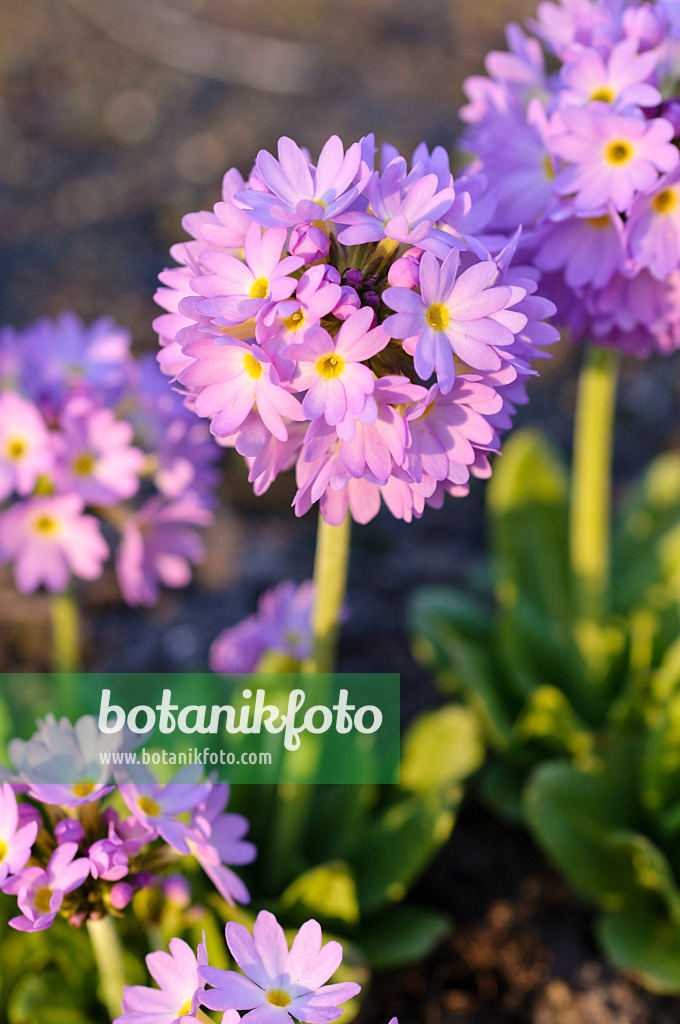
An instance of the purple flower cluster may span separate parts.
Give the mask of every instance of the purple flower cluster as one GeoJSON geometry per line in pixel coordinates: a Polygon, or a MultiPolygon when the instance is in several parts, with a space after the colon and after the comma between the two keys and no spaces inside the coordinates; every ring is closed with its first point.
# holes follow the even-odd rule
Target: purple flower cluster
{"type": "Polygon", "coordinates": [[[338,941],[331,941],[322,946],[322,930],[316,921],[310,919],[299,929],[289,949],[283,929],[271,912],[261,910],[255,921],[252,935],[244,925],[229,921],[226,927],[226,941],[233,958],[244,973],[210,967],[204,938],[196,953],[178,937],[170,941],[170,953],[155,952],[147,956],[147,965],[159,989],[142,986],[126,987],[123,1000],[123,1013],[113,1024],[168,1024],[172,1021],[195,1021],[200,1006],[224,1012],[222,1024],[237,1024],[242,1019],[252,1024],[290,1024],[294,1020],[317,1024],[330,1024],[341,1015],[340,1004],[359,994],[360,986],[353,982],[325,984],[340,966],[344,949],[338,941]],[[239,1011],[246,1011],[241,1019],[239,1011]]]}
{"type": "Polygon", "coordinates": [[[460,112],[468,127],[462,144],[478,158],[475,167],[486,175],[498,203],[491,226],[502,233],[523,224],[522,253],[543,273],[542,288],[556,303],[559,322],[569,328],[575,340],[586,338],[645,357],[654,352],[670,353],[680,347],[680,102],[677,97],[680,53],[680,27],[675,0],[565,0],[539,3],[536,19],[529,22],[527,35],[515,24],[507,29],[508,52],[491,52],[486,59],[487,77],[470,77],[464,85],[470,102],[460,112]]]}
{"type": "Polygon", "coordinates": [[[105,318],[85,327],[74,314],[65,313],[53,321],[44,319],[19,332],[7,327],[0,334],[0,561],[12,563],[17,589],[26,594],[42,586],[56,593],[65,589],[71,578],[98,579],[115,543],[115,568],[124,598],[130,605],[152,605],[158,598],[160,584],[179,588],[190,582],[192,564],[202,558],[202,545],[195,528],[211,522],[212,491],[216,478],[214,462],[219,451],[206,430],[185,407],[180,396],[170,391],[153,358],[132,359],[129,333],[105,318]]]}
{"type": "Polygon", "coordinates": [[[311,617],[314,591],[311,579],[297,586],[293,581],[286,580],[261,595],[256,613],[220,633],[211,646],[209,660],[212,671],[219,673],[243,673],[256,671],[263,657],[274,654],[291,663],[298,663],[312,654],[313,640],[311,617]]]}
{"type": "Polygon", "coordinates": [[[191,213],[182,223],[193,239],[171,249],[178,266],[163,272],[156,301],[167,311],[154,322],[161,341],[160,364],[184,389],[197,416],[210,419],[212,434],[245,457],[256,494],[264,493],[278,473],[295,465],[298,489],[293,505],[300,516],[318,501],[325,521],[337,525],[349,510],[355,520],[366,523],[376,515],[382,499],[395,516],[409,521],[428,505],[441,506],[445,493],[467,494],[470,475],[489,475],[488,453],[498,450],[500,433],[509,427],[516,403],[527,401],[524,386],[533,360],[557,333],[541,320],[555,312],[553,304],[537,295],[537,271],[509,266],[518,240],[483,234],[494,206],[483,176],[473,173],[454,182],[445,150],[419,145],[410,164],[391,147],[384,146],[378,160],[372,135],[346,149],[335,135],[324,145],[316,165],[290,138],[280,139],[277,158],[262,150],[247,181],[233,168],[224,177],[222,199],[211,212],[191,213]]]}
{"type": "Polygon", "coordinates": [[[3,892],[16,896],[20,913],[9,921],[13,928],[27,932],[48,929],[60,914],[76,927],[107,914],[119,914],[131,901],[135,892],[155,884],[157,873],[186,855],[193,855],[226,901],[246,903],[250,899],[245,885],[228,865],[248,864],[257,856],[255,846],[244,839],[249,825],[243,816],[225,812],[229,795],[229,786],[201,780],[201,766],[189,765],[179,769],[171,781],[163,785],[142,765],[131,766],[132,780],[113,786],[107,755],[125,750],[122,734],[104,735],[98,731],[95,719],[86,715],[74,725],[47,715],[30,741],[11,740],[8,751],[14,770],[0,769],[0,777],[7,779],[0,786],[0,883],[3,892]],[[102,801],[117,788],[131,814],[122,818],[113,806],[102,806],[102,801]],[[27,798],[18,804],[17,793],[27,798]]]}

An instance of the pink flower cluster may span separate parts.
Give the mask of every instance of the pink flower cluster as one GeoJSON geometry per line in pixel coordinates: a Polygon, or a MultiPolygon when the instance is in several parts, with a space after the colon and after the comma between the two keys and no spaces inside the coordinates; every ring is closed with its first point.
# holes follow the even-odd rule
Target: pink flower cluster
{"type": "Polygon", "coordinates": [[[148,969],[160,987],[126,986],[123,999],[123,1013],[113,1024],[167,1024],[171,1021],[196,1021],[200,1006],[224,1012],[221,1024],[238,1024],[242,1018],[252,1024],[292,1024],[293,1020],[317,1024],[330,1024],[341,1015],[340,1004],[357,995],[361,987],[354,982],[326,983],[341,965],[343,950],[340,942],[332,941],[322,945],[322,930],[315,920],[306,921],[295,935],[290,950],[283,929],[271,912],[261,911],[255,920],[252,935],[244,925],[229,921],[226,927],[226,940],[232,957],[243,973],[210,966],[204,937],[195,954],[183,940],[175,938],[170,941],[170,953],[154,952],[146,957],[148,969]],[[239,1011],[246,1011],[241,1019],[239,1011]]]}
{"type": "Polygon", "coordinates": [[[526,401],[525,384],[533,360],[557,333],[541,321],[555,310],[553,304],[537,295],[537,271],[509,266],[517,241],[483,234],[494,205],[483,176],[475,174],[454,181],[446,151],[419,145],[410,164],[392,148],[384,145],[378,159],[372,135],[345,149],[335,135],[325,144],[316,163],[288,137],[279,140],[278,159],[262,150],[247,181],[233,168],[224,178],[222,199],[211,212],[191,213],[182,223],[193,239],[171,249],[178,266],[163,272],[156,299],[167,312],[156,319],[162,368],[180,383],[197,415],[210,419],[212,434],[245,457],[256,494],[264,493],[278,473],[295,465],[298,489],[293,505],[300,516],[318,501],[326,522],[338,524],[348,511],[359,523],[373,519],[383,501],[395,516],[409,521],[428,505],[441,506],[446,493],[467,494],[470,475],[489,475],[488,453],[498,450],[500,433],[509,427],[516,403],[526,401]]]}
{"type": "Polygon", "coordinates": [[[248,903],[248,890],[228,864],[244,865],[256,857],[255,846],[244,839],[249,825],[243,816],[225,812],[229,795],[229,786],[201,780],[201,766],[189,765],[179,769],[169,783],[162,784],[141,764],[130,768],[130,779],[117,787],[130,813],[122,818],[114,808],[101,803],[114,790],[104,754],[123,751],[121,734],[101,735],[94,718],[85,715],[74,725],[47,715],[30,741],[12,740],[8,747],[14,770],[0,769],[0,778],[7,779],[0,786],[0,885],[4,893],[16,896],[20,913],[9,921],[12,927],[26,932],[48,929],[60,914],[76,927],[106,914],[120,914],[139,890],[156,884],[156,873],[191,852],[226,901],[248,903]],[[17,793],[27,798],[18,804],[17,793]]]}
{"type": "Polygon", "coordinates": [[[522,253],[543,272],[542,288],[556,303],[559,320],[577,340],[586,338],[646,357],[653,352],[669,353],[680,347],[680,103],[677,98],[680,28],[675,0],[566,0],[539,3],[536,19],[529,22],[527,35],[515,24],[507,29],[508,52],[491,52],[486,59],[487,77],[472,77],[464,84],[470,101],[460,113],[468,125],[462,145],[478,157],[475,167],[487,175],[498,204],[491,225],[502,233],[523,224],[522,253]]]}
{"type": "Polygon", "coordinates": [[[0,334],[0,561],[12,563],[17,589],[26,594],[42,586],[52,591],[64,591],[72,577],[91,580],[99,577],[111,552],[109,538],[118,537],[114,561],[123,597],[131,605],[152,605],[158,598],[160,585],[183,587],[191,579],[191,565],[202,558],[202,544],[194,527],[209,524],[217,449],[206,430],[168,388],[152,356],[136,361],[131,357],[129,333],[105,318],[85,327],[74,314],[64,313],[54,321],[42,320],[20,332],[6,327],[0,334]]]}

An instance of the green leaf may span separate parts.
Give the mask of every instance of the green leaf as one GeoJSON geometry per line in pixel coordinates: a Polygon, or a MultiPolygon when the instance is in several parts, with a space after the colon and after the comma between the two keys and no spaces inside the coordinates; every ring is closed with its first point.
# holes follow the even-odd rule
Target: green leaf
{"type": "Polygon", "coordinates": [[[312,917],[330,925],[354,926],[359,920],[360,912],[355,881],[350,867],[345,863],[339,861],[317,866],[303,873],[290,884],[281,896],[280,905],[289,918],[299,919],[300,923],[312,917]]]}
{"type": "Polygon", "coordinates": [[[567,474],[563,464],[541,434],[532,430],[515,431],[504,447],[503,456],[496,464],[487,492],[491,538],[496,560],[496,593],[501,606],[513,606],[521,596],[545,611],[546,620],[552,624],[556,639],[568,635],[570,623],[569,578],[565,539],[568,527],[567,474]]]}
{"type": "Polygon", "coordinates": [[[411,606],[410,618],[415,655],[433,668],[439,688],[445,693],[462,692],[478,714],[491,743],[498,748],[507,745],[513,728],[515,709],[509,698],[502,667],[494,661],[492,643],[493,612],[469,595],[447,588],[421,588],[411,606]]]}
{"type": "Polygon", "coordinates": [[[642,478],[631,491],[622,509],[613,538],[613,557],[612,561],[614,610],[623,612],[650,601],[657,606],[661,600],[674,601],[680,596],[680,581],[677,574],[678,556],[680,552],[680,453],[670,452],[660,456],[652,462],[642,478]]]}
{"type": "Polygon", "coordinates": [[[636,907],[604,915],[598,923],[597,932],[599,940],[608,957],[617,968],[630,972],[645,987],[656,993],[670,995],[680,993],[680,928],[661,914],[650,908],[636,907]]]}
{"type": "Polygon", "coordinates": [[[452,924],[447,916],[437,911],[410,905],[402,905],[390,909],[368,920],[362,927],[359,940],[370,964],[375,969],[382,970],[423,959],[451,932],[452,924]]]}
{"type": "Polygon", "coordinates": [[[479,735],[477,720],[470,710],[462,706],[450,705],[445,707],[421,714],[410,726],[403,739],[400,771],[401,785],[406,790],[425,794],[461,781],[473,773],[484,760],[484,748],[479,735]]]}
{"type": "Polygon", "coordinates": [[[635,891],[637,882],[631,862],[630,833],[636,819],[635,784],[632,767],[635,760],[630,749],[623,746],[607,765],[588,772],[579,770],[567,762],[557,761],[544,763],[532,774],[525,793],[525,805],[528,824],[545,850],[578,890],[607,910],[617,910],[623,907],[628,896],[635,891]]]}
{"type": "Polygon", "coordinates": [[[461,786],[451,785],[445,792],[431,793],[426,796],[420,794],[404,795],[386,809],[364,834],[354,851],[351,861],[357,883],[358,896],[362,915],[403,899],[416,878],[420,875],[436,852],[450,836],[455,820],[455,811],[462,795],[461,786]]]}

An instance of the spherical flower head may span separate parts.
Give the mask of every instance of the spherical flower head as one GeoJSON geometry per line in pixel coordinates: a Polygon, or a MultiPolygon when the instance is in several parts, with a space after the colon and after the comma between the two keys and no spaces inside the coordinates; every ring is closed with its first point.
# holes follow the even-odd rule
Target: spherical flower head
{"type": "Polygon", "coordinates": [[[246,1010],[245,1019],[252,1015],[253,1021],[289,1024],[291,1019],[303,1020],[309,1024],[327,1024],[342,1015],[339,1004],[358,994],[360,986],[354,983],[325,984],[338,968],[342,959],[342,946],[334,940],[322,946],[322,935],[320,925],[314,920],[307,921],[298,932],[289,951],[283,930],[273,914],[262,910],[257,917],[252,934],[242,925],[230,921],[226,928],[227,944],[234,959],[244,974],[206,966],[199,970],[199,977],[213,987],[202,996],[203,1005],[215,1010],[246,1010]]]}
{"type": "Polygon", "coordinates": [[[66,589],[72,575],[89,581],[100,577],[109,552],[108,546],[101,533],[98,521],[94,516],[84,513],[82,499],[76,494],[32,497],[14,505],[0,517],[0,560],[13,562],[14,577],[18,591],[30,594],[42,585],[53,593],[66,589]]]}
{"type": "Polygon", "coordinates": [[[463,146],[479,158],[474,167],[487,175],[500,203],[488,229],[515,229],[523,221],[524,232],[520,247],[526,261],[546,272],[540,288],[556,303],[558,320],[576,342],[587,338],[645,356],[654,351],[673,352],[679,341],[675,278],[680,266],[680,253],[674,219],[680,124],[674,99],[664,100],[659,88],[663,82],[665,96],[677,92],[680,36],[667,3],[646,4],[585,0],[539,4],[537,18],[527,24],[558,69],[545,75],[544,87],[523,93],[517,88],[515,54],[495,55],[489,79],[475,79],[464,115],[469,125],[463,146]],[[507,181],[518,185],[515,196],[507,181]]]}
{"type": "Polygon", "coordinates": [[[32,492],[41,474],[48,474],[53,467],[54,458],[48,430],[42,416],[34,404],[12,391],[0,393],[0,501],[6,500],[14,490],[19,495],[26,496],[32,492]]]}
{"type": "Polygon", "coordinates": [[[123,1014],[115,1019],[114,1024],[172,1024],[176,1021],[195,1021],[200,1004],[202,985],[198,972],[208,962],[204,935],[196,953],[182,939],[175,937],[170,940],[169,947],[170,952],[157,951],[146,956],[147,967],[158,988],[147,986],[125,986],[122,1004],[123,1014]]]}
{"type": "MultiPolygon", "coordinates": [[[[537,323],[553,307],[537,302],[519,310],[536,285],[507,277],[510,254],[505,236],[486,232],[497,203],[482,174],[472,170],[456,186],[444,148],[416,147],[410,165],[391,146],[383,146],[378,159],[372,135],[345,151],[337,138],[328,141],[314,169],[308,155],[288,139],[281,140],[278,159],[262,152],[246,186],[233,190],[225,211],[191,216],[185,223],[195,240],[173,251],[183,267],[175,279],[164,273],[164,283],[175,288],[175,295],[161,298],[170,318],[163,321],[161,344],[178,348],[172,357],[188,407],[209,421],[213,436],[245,457],[256,494],[264,493],[278,474],[295,465],[298,488],[293,507],[300,516],[318,500],[324,518],[335,523],[348,509],[362,523],[375,516],[382,501],[404,518],[421,514],[426,501],[440,501],[439,489],[413,479],[408,470],[408,408],[426,394],[436,374],[440,389],[451,392],[457,373],[497,374],[512,366],[516,377],[553,337],[537,323]],[[243,254],[223,224],[239,209],[243,254]],[[396,307],[400,292],[407,309],[396,307]]],[[[238,665],[251,670],[265,651],[256,623],[248,619],[216,642],[212,657],[216,668],[238,665]]],[[[536,67],[531,45],[517,38],[517,68],[536,67]]],[[[476,447],[473,467],[483,462],[476,447]]],[[[548,131],[548,118],[543,111],[542,128],[548,131]]]]}
{"type": "Polygon", "coordinates": [[[42,319],[17,334],[17,344],[21,346],[21,383],[24,394],[53,414],[58,413],[75,393],[91,396],[111,405],[120,396],[133,363],[130,353],[131,336],[129,332],[104,316],[87,326],[72,312],[63,312],[55,320],[42,319]]]}

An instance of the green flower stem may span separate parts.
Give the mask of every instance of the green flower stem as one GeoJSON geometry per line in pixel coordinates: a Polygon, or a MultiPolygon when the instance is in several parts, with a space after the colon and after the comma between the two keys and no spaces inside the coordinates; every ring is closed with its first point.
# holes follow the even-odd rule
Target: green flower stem
{"type": "Polygon", "coordinates": [[[72,589],[68,588],[64,592],[50,595],[50,612],[52,639],[52,665],[53,671],[63,673],[72,673],[78,670],[80,659],[80,620],[77,600],[72,589]]]}
{"type": "Polygon", "coordinates": [[[113,919],[106,916],[96,920],[87,920],[87,928],[99,976],[99,994],[112,1020],[121,1015],[121,1005],[125,975],[122,949],[113,919]]]}
{"type": "Polygon", "coordinates": [[[585,639],[603,625],[608,609],[610,538],[611,472],[615,404],[620,353],[615,349],[587,346],[579,379],[574,429],[570,523],[570,553],[574,590],[574,599],[577,622],[585,639]]]}
{"type": "Polygon", "coordinates": [[[331,526],[319,515],[314,571],[315,599],[312,617],[313,637],[313,656],[303,662],[302,671],[308,673],[331,673],[334,668],[340,621],[345,594],[350,547],[351,517],[348,512],[340,526],[331,526]]]}

